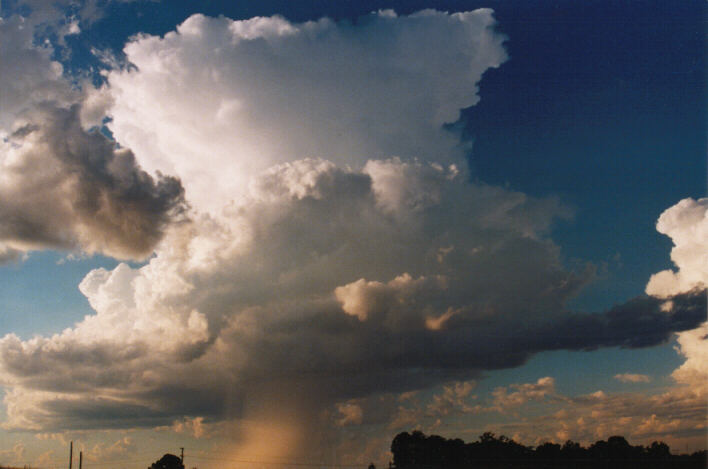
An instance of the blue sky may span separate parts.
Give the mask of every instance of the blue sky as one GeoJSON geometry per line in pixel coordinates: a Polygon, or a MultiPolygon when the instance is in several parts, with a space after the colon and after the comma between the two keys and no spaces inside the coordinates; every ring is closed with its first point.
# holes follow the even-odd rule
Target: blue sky
{"type": "Polygon", "coordinates": [[[397,430],[416,428],[471,439],[489,427],[532,445],[547,439],[588,441],[627,431],[633,444],[658,439],[693,449],[705,448],[705,430],[671,404],[652,412],[658,400],[675,403],[706,370],[698,364],[707,351],[698,326],[705,318],[705,245],[706,123],[705,3],[512,1],[302,2],[58,2],[58,6],[7,0],[1,6],[3,52],[4,98],[0,119],[5,200],[0,209],[0,325],[1,344],[0,381],[6,392],[0,463],[50,465],[71,437],[95,449],[95,461],[145,449],[148,434],[165,444],[267,459],[257,440],[263,432],[280,432],[289,443],[271,456],[295,458],[299,451],[358,456],[385,463],[387,443],[397,430]],[[187,375],[199,368],[215,379],[202,391],[165,373],[187,375]],[[296,393],[287,398],[270,389],[291,387],[320,396],[318,405],[296,393]],[[304,430],[322,436],[311,448],[297,438],[304,430]],[[563,339],[575,326],[590,332],[575,343],[563,339]],[[106,375],[79,387],[76,381],[104,367],[106,375]],[[618,320],[610,308],[618,304],[628,312],[618,320]],[[336,353],[328,348],[337,341],[347,345],[336,353]],[[103,135],[89,129],[104,122],[103,135]],[[542,416],[558,415],[555,426],[542,416]]]}

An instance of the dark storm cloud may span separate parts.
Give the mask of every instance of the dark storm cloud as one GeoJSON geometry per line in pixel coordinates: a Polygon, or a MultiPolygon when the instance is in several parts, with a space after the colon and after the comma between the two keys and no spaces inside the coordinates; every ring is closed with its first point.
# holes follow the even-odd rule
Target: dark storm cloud
{"type": "Polygon", "coordinates": [[[535,342],[540,350],[564,349],[577,350],[590,350],[602,347],[642,348],[657,345],[668,341],[674,333],[696,328],[706,319],[706,289],[697,289],[690,292],[663,299],[645,296],[636,298],[617,306],[602,314],[573,314],[548,329],[547,333],[540,335],[535,342]]]}
{"type": "MultiPolygon", "coordinates": [[[[280,324],[274,329],[269,329],[274,339],[247,345],[255,347],[249,354],[259,358],[243,371],[248,375],[264,378],[277,370],[278,377],[289,381],[303,378],[317,383],[318,393],[336,399],[359,397],[375,392],[388,391],[396,392],[426,387],[453,380],[468,379],[480,375],[483,371],[519,366],[537,353],[552,350],[586,350],[615,346],[633,348],[654,346],[668,341],[674,333],[695,328],[706,319],[706,290],[673,296],[671,309],[662,306],[667,301],[649,297],[640,297],[601,313],[553,313],[553,319],[522,325],[504,319],[466,320],[454,321],[443,331],[430,331],[423,328],[391,331],[339,315],[323,314],[306,320],[280,324]]],[[[238,336],[226,340],[244,344],[238,336]]]]}
{"type": "Polygon", "coordinates": [[[44,421],[43,428],[51,430],[59,430],[67,428],[71,428],[79,430],[84,429],[109,428],[127,428],[156,426],[169,424],[173,420],[170,413],[155,409],[147,405],[119,399],[95,398],[84,396],[81,400],[61,398],[43,403],[38,410],[49,416],[57,414],[63,415],[61,421],[49,418],[44,421]]]}
{"type": "Polygon", "coordinates": [[[79,105],[64,108],[51,103],[44,103],[26,114],[4,147],[6,153],[0,189],[0,241],[15,250],[58,248],[82,250],[91,253],[98,252],[120,258],[142,258],[149,255],[169,222],[183,213],[185,207],[183,190],[178,179],[160,175],[155,179],[139,168],[132,153],[126,149],[116,148],[115,143],[96,130],[86,131],[80,126],[79,105]]]}

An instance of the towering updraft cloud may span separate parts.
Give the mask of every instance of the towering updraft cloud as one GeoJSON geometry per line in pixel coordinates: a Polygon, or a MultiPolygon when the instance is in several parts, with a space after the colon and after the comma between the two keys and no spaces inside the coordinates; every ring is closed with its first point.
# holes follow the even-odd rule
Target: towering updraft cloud
{"type": "Polygon", "coordinates": [[[113,71],[108,77],[109,88],[103,91],[115,99],[108,112],[113,119],[109,126],[118,141],[134,150],[139,162],[145,169],[179,176],[185,184],[190,202],[201,209],[220,210],[222,205],[240,194],[250,178],[276,163],[311,157],[361,167],[367,160],[396,156],[451,163],[461,154],[457,137],[441,128],[444,123],[457,121],[460,109],[477,103],[477,84],[486,69],[500,65],[506,58],[502,36],[494,32],[491,9],[451,14],[428,10],[401,18],[391,11],[382,11],[359,19],[356,24],[336,23],[328,19],[297,24],[278,17],[260,17],[242,21],[194,15],[164,37],[140,36],[125,46],[126,59],[135,67],[113,71]]]}

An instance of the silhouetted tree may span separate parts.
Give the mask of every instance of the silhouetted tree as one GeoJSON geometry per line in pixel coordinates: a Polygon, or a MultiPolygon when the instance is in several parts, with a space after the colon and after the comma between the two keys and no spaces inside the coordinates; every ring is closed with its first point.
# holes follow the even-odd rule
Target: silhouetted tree
{"type": "Polygon", "coordinates": [[[160,459],[151,465],[148,469],[184,469],[184,466],[179,456],[167,453],[160,459]]]}
{"type": "Polygon", "coordinates": [[[647,453],[652,459],[659,460],[663,460],[667,459],[671,456],[669,447],[666,443],[654,441],[647,449],[647,453]]]}
{"type": "Polygon", "coordinates": [[[426,436],[418,430],[410,434],[405,432],[397,435],[392,442],[393,463],[388,467],[399,469],[575,469],[706,469],[708,452],[702,451],[687,455],[671,455],[669,447],[665,443],[655,442],[647,448],[630,445],[623,436],[612,436],[606,440],[599,440],[586,449],[576,442],[568,440],[562,446],[554,443],[545,443],[534,449],[520,444],[504,436],[497,437],[491,432],[483,433],[477,441],[467,444],[458,439],[446,439],[436,435],[426,436]]]}
{"type": "Polygon", "coordinates": [[[548,442],[537,447],[535,451],[535,459],[540,467],[545,468],[555,468],[561,456],[561,445],[548,442]]]}

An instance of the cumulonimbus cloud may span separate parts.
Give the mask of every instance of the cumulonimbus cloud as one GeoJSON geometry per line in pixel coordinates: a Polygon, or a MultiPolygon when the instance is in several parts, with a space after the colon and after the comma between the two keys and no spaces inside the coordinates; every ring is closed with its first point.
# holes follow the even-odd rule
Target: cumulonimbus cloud
{"type": "Polygon", "coordinates": [[[96,182],[85,189],[104,195],[109,208],[91,212],[67,212],[75,227],[102,214],[108,227],[113,220],[132,220],[130,208],[155,222],[116,240],[99,236],[104,223],[76,242],[85,249],[121,255],[135,233],[148,240],[139,251],[156,253],[144,266],[93,270],[79,285],[96,313],[57,335],[23,340],[11,334],[0,339],[0,382],[6,387],[7,427],[39,430],[167,425],[184,417],[224,420],[277,408],[305,420],[333,403],[349,402],[342,424],[361,421],[355,400],[376,393],[406,391],[477,376],[481,371],[520,365],[537,352],[562,349],[585,350],[606,346],[641,347],[663,343],[675,332],[695,328],[703,319],[706,297],[695,290],[674,292],[664,298],[642,297],[598,314],[568,312],[567,301],[594,277],[593,267],[569,271],[549,233],[555,220],[570,217],[572,212],[555,198],[539,198],[466,179],[456,138],[440,126],[456,118],[459,108],[475,104],[477,83],[486,69],[499,65],[506,57],[489,10],[451,15],[430,10],[404,18],[382,11],[349,25],[325,20],[296,25],[278,17],[239,21],[195,15],[164,37],[139,36],[126,46],[126,57],[135,67],[109,72],[107,85],[85,102],[84,116],[101,116],[101,107],[114,119],[109,125],[119,143],[133,150],[114,149],[103,137],[80,128],[77,108],[55,107],[49,124],[20,127],[14,152],[50,141],[55,123],[66,122],[76,142],[104,149],[97,164],[87,152],[57,154],[52,161],[70,176],[86,170],[96,182]],[[174,178],[151,179],[138,168],[180,177],[194,209],[183,223],[169,224],[169,214],[180,207],[181,188],[174,178]]]}

